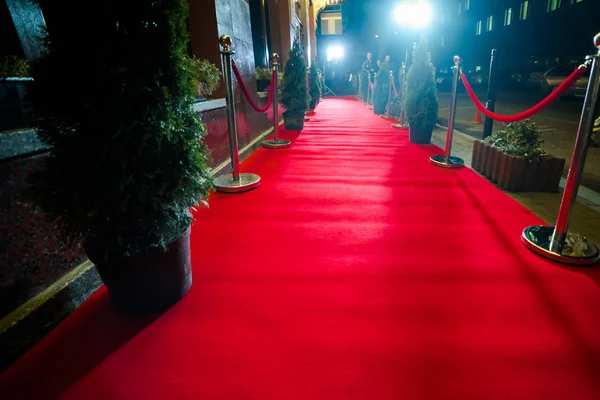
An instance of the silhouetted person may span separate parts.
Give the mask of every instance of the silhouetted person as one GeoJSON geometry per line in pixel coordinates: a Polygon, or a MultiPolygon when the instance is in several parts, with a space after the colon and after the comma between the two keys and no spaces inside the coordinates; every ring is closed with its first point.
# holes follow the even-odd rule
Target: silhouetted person
{"type": "Polygon", "coordinates": [[[364,104],[367,102],[369,87],[369,73],[374,73],[375,69],[372,62],[372,55],[369,51],[367,54],[367,60],[362,64],[360,86],[360,93],[364,104]]]}
{"type": "Polygon", "coordinates": [[[373,104],[374,106],[374,114],[380,115],[385,113],[389,95],[389,90],[391,83],[389,78],[390,66],[390,62],[391,58],[387,55],[384,62],[379,64],[379,70],[375,81],[374,100],[373,104]]]}

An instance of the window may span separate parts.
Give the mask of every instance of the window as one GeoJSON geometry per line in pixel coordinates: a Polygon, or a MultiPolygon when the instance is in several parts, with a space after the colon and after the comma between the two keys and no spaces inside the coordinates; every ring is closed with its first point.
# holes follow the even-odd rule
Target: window
{"type": "Polygon", "coordinates": [[[470,0],[465,0],[465,10],[469,10],[470,8],[470,0]]]}
{"type": "Polygon", "coordinates": [[[477,72],[481,71],[482,67],[480,66],[476,66],[475,71],[477,72]]]}
{"type": "Polygon", "coordinates": [[[570,0],[570,4],[573,4],[582,2],[584,0],[570,0]]]}
{"type": "Polygon", "coordinates": [[[529,1],[524,1],[526,2],[521,3],[520,8],[520,20],[522,21],[527,20],[528,16],[529,6],[529,1]]]}
{"type": "Polygon", "coordinates": [[[549,12],[557,10],[561,5],[561,0],[548,0],[547,8],[547,12],[549,12]]]}
{"type": "Polygon", "coordinates": [[[460,16],[462,13],[462,1],[463,0],[459,1],[458,6],[458,15],[460,16]]]}
{"type": "Polygon", "coordinates": [[[333,12],[331,13],[326,13],[322,14],[321,19],[321,31],[322,35],[339,35],[343,33],[342,28],[342,14],[339,12],[333,12]]]}
{"type": "Polygon", "coordinates": [[[443,36],[441,36],[440,41],[440,47],[444,47],[445,45],[445,37],[443,36]]]}
{"type": "Polygon", "coordinates": [[[504,26],[508,26],[511,25],[512,19],[512,8],[509,8],[505,10],[505,13],[504,26]]]}
{"type": "Polygon", "coordinates": [[[482,22],[481,20],[477,22],[476,27],[476,34],[477,36],[481,35],[482,27],[482,22]]]}
{"type": "Polygon", "coordinates": [[[493,27],[493,16],[489,16],[487,19],[487,32],[492,31],[493,27]]]}

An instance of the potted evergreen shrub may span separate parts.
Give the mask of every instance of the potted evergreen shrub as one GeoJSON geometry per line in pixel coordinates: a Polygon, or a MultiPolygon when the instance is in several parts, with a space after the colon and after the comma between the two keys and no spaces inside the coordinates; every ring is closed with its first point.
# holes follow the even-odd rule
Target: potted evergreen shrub
{"type": "Polygon", "coordinates": [[[391,85],[389,74],[391,67],[387,60],[381,64],[375,80],[374,101],[374,114],[381,115],[386,113],[386,106],[388,101],[390,85],[391,85]]]}
{"type": "MultiPolygon", "coordinates": [[[[81,242],[104,282],[115,305],[125,312],[153,312],[167,308],[184,296],[191,286],[190,230],[192,218],[189,210],[205,198],[212,184],[209,174],[209,153],[203,142],[205,128],[193,108],[197,89],[192,59],[186,55],[187,37],[187,0],[132,1],[125,7],[120,1],[107,0],[96,4],[93,14],[88,12],[85,18],[69,19],[70,23],[51,25],[47,37],[47,53],[35,68],[32,95],[40,138],[52,147],[50,156],[45,159],[43,167],[30,176],[30,197],[65,234],[81,242]],[[88,52],[75,51],[83,48],[95,49],[88,52]],[[83,36],[72,32],[87,32],[83,36]]],[[[41,4],[66,17],[86,6],[76,0],[36,0],[41,4]]]]}
{"type": "Polygon", "coordinates": [[[422,38],[415,51],[414,61],[409,70],[407,77],[407,83],[405,105],[405,114],[409,124],[409,139],[412,143],[421,144],[429,144],[431,141],[432,133],[437,121],[439,107],[435,77],[435,69],[431,62],[431,57],[427,45],[426,39],[422,38]]]}
{"type": "Polygon", "coordinates": [[[0,61],[0,130],[6,130],[20,128],[30,125],[32,122],[31,114],[26,99],[27,90],[32,80],[30,70],[30,63],[25,59],[15,56],[5,56],[0,61]]]}
{"type": "Polygon", "coordinates": [[[199,59],[195,57],[192,60],[192,64],[194,68],[195,81],[194,79],[197,90],[196,96],[198,100],[205,101],[207,96],[210,96],[220,86],[221,78],[221,73],[215,64],[211,63],[207,60],[199,59]]]}
{"type": "Polygon", "coordinates": [[[299,43],[295,41],[287,59],[284,70],[284,80],[281,103],[287,110],[283,113],[285,128],[288,130],[302,130],[304,125],[304,118],[309,102],[309,97],[306,80],[306,64],[303,57],[303,53],[299,43]]]}
{"type": "Polygon", "coordinates": [[[541,149],[543,142],[543,135],[539,128],[528,120],[504,125],[504,129],[498,131],[484,141],[475,141],[473,150],[472,165],[474,169],[498,184],[502,189],[521,192],[557,192],[566,160],[552,156],[541,149]]]}
{"type": "Polygon", "coordinates": [[[309,109],[314,110],[321,96],[321,89],[319,83],[319,73],[314,62],[309,69],[309,92],[310,98],[309,109]]]}

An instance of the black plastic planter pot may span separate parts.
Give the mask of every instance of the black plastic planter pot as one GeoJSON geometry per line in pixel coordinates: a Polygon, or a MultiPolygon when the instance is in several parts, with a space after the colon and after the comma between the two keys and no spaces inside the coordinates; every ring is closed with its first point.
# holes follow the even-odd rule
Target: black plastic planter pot
{"type": "Polygon", "coordinates": [[[409,142],[416,144],[430,144],[431,142],[433,127],[429,127],[415,126],[409,123],[409,142]]]}
{"type": "Polygon", "coordinates": [[[25,99],[28,89],[32,82],[32,78],[2,78],[0,81],[0,130],[7,130],[27,127],[32,125],[33,121],[31,107],[25,99]]]}
{"type": "Polygon", "coordinates": [[[270,80],[257,80],[257,90],[258,92],[262,92],[267,91],[268,88],[269,90],[270,84],[270,80]]]}
{"type": "Polygon", "coordinates": [[[113,304],[122,312],[134,314],[147,314],[163,311],[178,302],[190,289],[192,282],[191,260],[190,253],[190,225],[183,235],[168,245],[166,251],[159,249],[153,249],[143,254],[130,258],[125,258],[108,262],[96,262],[90,257],[109,292],[113,304]]]}
{"type": "Polygon", "coordinates": [[[303,129],[304,125],[304,120],[305,114],[291,114],[285,111],[283,114],[285,129],[289,131],[299,131],[303,129]]]}

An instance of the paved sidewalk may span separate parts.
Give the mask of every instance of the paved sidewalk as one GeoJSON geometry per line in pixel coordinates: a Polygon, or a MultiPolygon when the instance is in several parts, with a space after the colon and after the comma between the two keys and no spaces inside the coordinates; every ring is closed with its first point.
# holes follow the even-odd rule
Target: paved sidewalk
{"type": "MultiPolygon", "coordinates": [[[[569,166],[575,142],[581,109],[581,103],[566,100],[561,103],[556,103],[530,119],[541,128],[545,142],[541,147],[546,151],[558,157],[567,159],[563,173],[563,177],[567,176],[569,166]]],[[[460,94],[459,99],[459,104],[456,117],[455,128],[474,138],[482,138],[483,124],[479,125],[473,124],[476,108],[466,94],[460,94]]],[[[582,185],[600,193],[600,147],[589,149],[582,179],[582,185]]],[[[501,101],[497,104],[496,111],[504,115],[510,115],[523,111],[530,105],[536,104],[532,99],[526,104],[510,104],[501,101]]],[[[440,94],[440,111],[438,120],[440,124],[447,125],[449,109],[447,108],[450,100],[448,94],[440,94]]],[[[503,127],[503,123],[495,122],[493,132],[503,127]]],[[[479,94],[479,100],[484,99],[485,95],[479,94]]],[[[482,121],[486,118],[482,116],[482,121]]]]}
{"type": "MultiPolygon", "coordinates": [[[[600,194],[582,187],[579,192],[578,198],[572,213],[570,224],[571,229],[593,240],[596,244],[600,244],[600,194]]],[[[563,179],[561,183],[561,193],[505,192],[534,213],[550,225],[555,224],[562,196],[563,179]]],[[[455,130],[452,150],[452,154],[464,159],[466,165],[470,168],[474,138],[462,132],[455,130]]],[[[444,149],[447,129],[439,126],[434,132],[432,143],[444,149]]]]}

